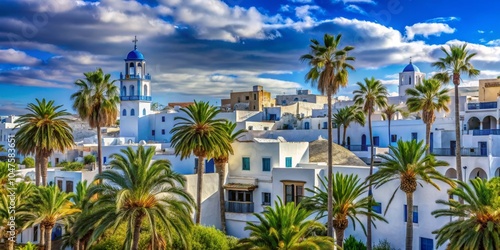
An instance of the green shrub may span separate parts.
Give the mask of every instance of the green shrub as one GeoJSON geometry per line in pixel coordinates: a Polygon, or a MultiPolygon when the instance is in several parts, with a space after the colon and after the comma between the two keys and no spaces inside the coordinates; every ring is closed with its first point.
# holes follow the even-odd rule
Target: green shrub
{"type": "Polygon", "coordinates": [[[228,244],[228,240],[225,234],[218,230],[214,227],[206,227],[197,225],[193,228],[191,236],[192,248],[194,250],[229,250],[230,248],[228,244]]]}
{"type": "Polygon", "coordinates": [[[385,239],[383,240],[379,240],[379,243],[373,247],[373,250],[395,250],[388,241],[389,240],[385,239]]]}
{"type": "Polygon", "coordinates": [[[359,241],[351,235],[346,239],[345,239],[344,243],[343,250],[366,250],[366,247],[364,243],[360,240],[359,241]]]}
{"type": "Polygon", "coordinates": [[[90,164],[96,162],[96,157],[93,155],[86,155],[84,158],[84,163],[85,165],[90,164]]]}
{"type": "Polygon", "coordinates": [[[59,167],[64,168],[66,167],[70,165],[68,164],[72,163],[65,160],[60,162],[55,166],[59,167]]]}
{"type": "Polygon", "coordinates": [[[20,250],[36,250],[39,248],[36,245],[30,242],[28,242],[28,243],[22,246],[19,246],[15,249],[20,250]]]}
{"type": "Polygon", "coordinates": [[[26,159],[25,157],[22,163],[23,166],[24,164],[26,168],[34,168],[35,166],[35,162],[34,158],[30,157],[26,157],[26,159]]]}
{"type": "Polygon", "coordinates": [[[84,165],[83,163],[79,162],[72,162],[70,163],[61,170],[66,171],[79,171],[83,169],[84,165]]]}

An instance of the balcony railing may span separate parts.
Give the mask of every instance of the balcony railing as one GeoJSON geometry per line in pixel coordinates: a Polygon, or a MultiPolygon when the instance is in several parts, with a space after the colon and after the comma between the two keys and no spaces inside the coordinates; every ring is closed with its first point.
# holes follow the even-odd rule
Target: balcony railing
{"type": "Polygon", "coordinates": [[[125,75],[121,74],[120,77],[121,80],[128,79],[142,79],[151,80],[151,75],[148,74],[144,75],[125,75]]]}
{"type": "Polygon", "coordinates": [[[132,101],[139,100],[150,101],[152,100],[151,96],[122,96],[120,97],[121,101],[132,101]]]}
{"type": "Polygon", "coordinates": [[[225,204],[226,212],[239,213],[253,213],[254,211],[254,203],[252,202],[244,202],[230,201],[226,201],[225,204]]]}
{"type": "Polygon", "coordinates": [[[500,129],[484,129],[482,130],[473,130],[473,134],[474,136],[489,135],[500,135],[500,129]]]}
{"type": "Polygon", "coordinates": [[[368,151],[370,147],[370,145],[344,145],[345,148],[351,151],[368,151]]]}
{"type": "MultiPolygon", "coordinates": [[[[461,156],[487,156],[487,149],[485,148],[462,148],[461,151],[461,156]]],[[[455,156],[455,149],[449,148],[433,148],[431,153],[437,156],[455,156]]]]}
{"type": "Polygon", "coordinates": [[[468,106],[467,106],[469,110],[482,109],[493,109],[497,108],[497,102],[476,102],[474,103],[468,103],[468,106]]]}

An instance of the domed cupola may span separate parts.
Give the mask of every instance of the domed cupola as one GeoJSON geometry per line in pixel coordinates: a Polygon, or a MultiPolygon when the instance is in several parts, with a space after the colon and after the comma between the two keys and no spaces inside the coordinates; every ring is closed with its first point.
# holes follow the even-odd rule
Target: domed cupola
{"type": "Polygon", "coordinates": [[[412,62],[410,58],[410,63],[404,68],[403,72],[420,72],[419,68],[415,65],[414,66],[412,62]]]}
{"type": "Polygon", "coordinates": [[[144,58],[143,54],[136,49],[136,46],[134,50],[129,52],[127,56],[126,60],[144,60],[144,58]]]}
{"type": "Polygon", "coordinates": [[[399,96],[406,96],[406,90],[410,88],[414,88],[415,85],[420,84],[425,77],[425,74],[420,72],[420,70],[417,66],[413,64],[411,58],[409,63],[403,70],[403,71],[399,73],[399,96]]]}

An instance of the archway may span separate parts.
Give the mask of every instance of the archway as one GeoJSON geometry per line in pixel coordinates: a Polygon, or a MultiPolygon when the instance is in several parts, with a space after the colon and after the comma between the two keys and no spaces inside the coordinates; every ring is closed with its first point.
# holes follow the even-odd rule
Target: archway
{"type": "Polygon", "coordinates": [[[127,96],[127,89],[124,85],[122,88],[122,94],[121,92],[122,96],[127,96]]]}
{"type": "Polygon", "coordinates": [[[476,178],[487,179],[487,174],[483,169],[479,168],[476,168],[472,170],[469,176],[469,180],[470,179],[476,178]]]}
{"type": "Polygon", "coordinates": [[[148,87],[145,83],[144,85],[144,91],[143,95],[145,96],[149,96],[148,91],[148,87]]]}
{"type": "Polygon", "coordinates": [[[364,133],[361,138],[361,149],[362,151],[366,151],[367,149],[366,140],[366,136],[364,133]]]}
{"type": "Polygon", "coordinates": [[[500,177],[500,167],[498,167],[495,172],[495,176],[494,174],[495,177],[500,177]]]}
{"type": "Polygon", "coordinates": [[[127,112],[126,109],[123,109],[122,114],[122,116],[127,116],[127,112]]]}
{"type": "Polygon", "coordinates": [[[497,119],[495,117],[491,116],[486,116],[483,120],[482,124],[483,126],[482,130],[483,129],[496,129],[496,127],[497,119]]]}
{"type": "Polygon", "coordinates": [[[450,168],[445,172],[445,176],[448,178],[453,179],[457,179],[457,172],[455,168],[450,168]]]}
{"type": "Polygon", "coordinates": [[[129,92],[130,96],[134,96],[135,92],[135,89],[133,85],[130,85],[130,94],[129,92]]]}
{"type": "Polygon", "coordinates": [[[480,120],[476,117],[472,117],[468,120],[467,125],[468,130],[476,130],[480,129],[480,120]]]}
{"type": "Polygon", "coordinates": [[[309,122],[305,122],[304,125],[304,129],[308,130],[309,128],[310,130],[310,123],[309,122]]]}

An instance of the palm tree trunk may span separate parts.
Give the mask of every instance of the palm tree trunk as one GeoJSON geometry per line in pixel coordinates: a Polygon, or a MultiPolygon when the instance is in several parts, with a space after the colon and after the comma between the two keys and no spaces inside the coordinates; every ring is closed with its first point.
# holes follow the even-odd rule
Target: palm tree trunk
{"type": "Polygon", "coordinates": [[[196,224],[200,224],[201,222],[201,216],[202,208],[201,210],[202,190],[203,181],[204,165],[204,157],[202,156],[198,156],[198,160],[197,179],[197,188],[196,207],[196,211],[195,220],[196,224]]]}
{"type": "Polygon", "coordinates": [[[344,124],[343,129],[343,137],[342,146],[345,147],[346,145],[346,132],[347,128],[344,124]]]}
{"type": "Polygon", "coordinates": [[[7,239],[7,249],[10,250],[14,250],[15,248],[14,249],[15,245],[15,241],[16,237],[14,237],[14,240],[7,239]]]}
{"type": "Polygon", "coordinates": [[[97,138],[98,142],[97,143],[98,148],[97,157],[98,169],[98,173],[101,174],[102,172],[103,159],[102,158],[102,141],[101,143],[102,137],[101,132],[101,128],[98,124],[97,129],[97,138]]]}
{"type": "Polygon", "coordinates": [[[391,145],[391,119],[392,118],[388,117],[388,145],[391,145]]]}
{"type": "Polygon", "coordinates": [[[216,162],[216,168],[218,173],[219,181],[218,189],[219,191],[219,199],[220,211],[221,227],[221,231],[226,234],[226,226],[225,209],[225,205],[224,188],[223,187],[225,179],[225,172],[226,162],[216,162]]]}
{"type": "Polygon", "coordinates": [[[430,123],[426,123],[426,152],[427,155],[430,154],[430,137],[431,123],[429,122],[430,123]]]}
{"type": "Polygon", "coordinates": [[[342,218],[344,219],[335,219],[333,222],[333,226],[335,230],[336,240],[336,244],[341,247],[343,247],[344,236],[345,230],[348,226],[348,222],[347,218],[342,218]]]}
{"type": "MultiPolygon", "coordinates": [[[[369,137],[370,135],[370,168],[369,175],[370,177],[373,173],[374,157],[373,151],[374,147],[373,142],[372,124],[371,119],[371,110],[369,110],[368,113],[369,137]]],[[[371,213],[372,207],[370,206],[368,207],[367,224],[367,240],[366,247],[367,245],[367,250],[371,250],[372,248],[372,222],[371,213]]],[[[373,195],[372,192],[372,182],[370,179],[369,184],[369,190],[368,195],[369,196],[371,201],[373,195]]]]}
{"type": "Polygon", "coordinates": [[[413,193],[406,193],[407,203],[407,216],[406,235],[406,250],[412,250],[413,242],[413,193]]]}
{"type": "Polygon", "coordinates": [[[140,230],[142,225],[143,217],[144,219],[144,215],[143,213],[139,213],[135,219],[135,223],[133,235],[133,239],[132,246],[131,250],[137,250],[140,236],[140,230]]]}
{"type": "Polygon", "coordinates": [[[74,246],[74,250],[80,250],[80,240],[76,240],[76,242],[74,246]]]}
{"type": "Polygon", "coordinates": [[[38,151],[35,156],[35,182],[36,186],[39,186],[40,184],[41,166],[41,160],[39,156],[39,155],[38,151]]]}
{"type": "Polygon", "coordinates": [[[342,125],[338,124],[337,125],[337,130],[338,144],[341,145],[340,136],[340,126],[342,125]]]}
{"type": "Polygon", "coordinates": [[[54,226],[47,226],[45,231],[46,235],[46,249],[48,250],[52,250],[52,243],[51,234],[53,227],[54,226]]]}
{"type": "Polygon", "coordinates": [[[42,155],[40,156],[41,160],[41,178],[42,186],[47,186],[47,175],[48,161],[48,157],[44,156],[46,155],[42,155]]]}
{"type": "Polygon", "coordinates": [[[44,224],[40,224],[40,239],[39,246],[40,250],[44,250],[46,249],[45,246],[45,236],[46,238],[45,231],[45,226],[44,224]]]}
{"type": "Polygon", "coordinates": [[[332,92],[329,88],[327,92],[328,106],[327,116],[328,118],[328,172],[327,170],[328,178],[328,191],[327,214],[327,234],[329,237],[333,237],[333,192],[332,181],[333,171],[332,160],[333,154],[332,145],[333,141],[332,130],[332,92]]]}
{"type": "Polygon", "coordinates": [[[455,81],[455,75],[454,73],[453,80],[454,85],[455,101],[455,125],[456,145],[455,149],[456,153],[456,164],[457,176],[458,180],[463,181],[462,171],[461,164],[461,142],[460,127],[459,102],[459,93],[458,86],[460,82],[459,81],[455,81]]]}

